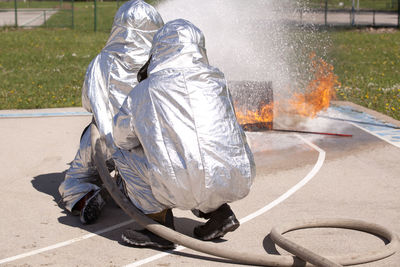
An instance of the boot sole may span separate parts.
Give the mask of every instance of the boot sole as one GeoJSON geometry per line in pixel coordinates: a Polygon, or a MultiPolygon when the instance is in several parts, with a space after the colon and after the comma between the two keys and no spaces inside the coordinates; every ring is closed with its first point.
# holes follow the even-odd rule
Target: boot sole
{"type": "Polygon", "coordinates": [[[140,242],[136,242],[128,238],[123,235],[121,237],[124,242],[130,245],[138,247],[149,247],[163,249],[174,249],[177,247],[174,245],[168,246],[159,244],[154,242],[145,242],[147,241],[140,242]]]}
{"type": "Polygon", "coordinates": [[[207,236],[200,237],[196,236],[198,238],[204,241],[208,241],[219,238],[222,238],[226,233],[235,231],[240,225],[240,222],[235,218],[230,220],[232,221],[231,222],[227,224],[222,226],[222,228],[221,228],[207,236]]]}

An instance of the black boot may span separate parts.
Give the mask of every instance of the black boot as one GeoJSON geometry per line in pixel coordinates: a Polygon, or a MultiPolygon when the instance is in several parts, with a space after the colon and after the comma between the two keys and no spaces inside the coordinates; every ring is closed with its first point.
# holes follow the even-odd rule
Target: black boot
{"type": "Polygon", "coordinates": [[[84,224],[90,224],[95,222],[99,217],[101,213],[101,211],[105,204],[105,202],[102,197],[100,193],[101,190],[98,190],[97,192],[91,193],[88,194],[88,198],[85,200],[84,205],[80,212],[80,221],[84,224]]]}
{"type": "MultiPolygon", "coordinates": [[[[148,247],[164,249],[174,249],[176,244],[156,235],[147,229],[141,230],[126,229],[122,234],[121,239],[126,243],[133,246],[142,247],[148,247]]],[[[172,211],[170,208],[159,213],[146,215],[163,225],[175,230],[172,211]]]]}
{"type": "Polygon", "coordinates": [[[240,225],[239,221],[236,218],[233,212],[228,204],[224,204],[216,210],[212,212],[208,213],[200,213],[201,217],[210,219],[203,225],[196,226],[194,229],[194,236],[199,239],[207,241],[223,237],[226,233],[231,232],[237,229],[240,225]]]}

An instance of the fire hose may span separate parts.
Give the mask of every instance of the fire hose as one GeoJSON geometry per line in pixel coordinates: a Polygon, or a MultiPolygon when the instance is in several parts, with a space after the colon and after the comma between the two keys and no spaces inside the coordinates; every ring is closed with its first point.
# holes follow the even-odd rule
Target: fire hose
{"type": "Polygon", "coordinates": [[[162,237],[172,242],[194,250],[218,257],[230,260],[237,263],[264,266],[319,266],[328,267],[353,265],[376,261],[391,256],[396,252],[399,241],[398,236],[393,232],[379,225],[352,219],[320,219],[305,221],[299,223],[282,225],[273,228],[270,234],[272,239],[277,245],[296,256],[288,255],[256,254],[248,252],[232,253],[232,251],[213,243],[204,242],[175,231],[156,222],[149,218],[138,209],[132,203],[119,189],[110,174],[105,162],[104,156],[105,146],[104,138],[101,138],[96,126],[92,124],[91,135],[92,149],[95,163],[100,175],[101,180],[108,191],[117,204],[131,217],[140,225],[157,235],[162,237]],[[323,257],[291,241],[283,236],[284,233],[296,230],[310,228],[321,228],[323,227],[351,229],[366,232],[385,239],[389,242],[378,250],[372,251],[366,254],[352,254],[343,256],[331,257],[323,257]]]}

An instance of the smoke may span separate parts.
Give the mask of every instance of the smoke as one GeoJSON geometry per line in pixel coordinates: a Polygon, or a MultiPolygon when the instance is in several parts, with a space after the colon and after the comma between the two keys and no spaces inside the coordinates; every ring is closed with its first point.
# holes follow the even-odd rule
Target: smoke
{"type": "MultiPolygon", "coordinates": [[[[305,9],[302,0],[164,0],[157,7],[165,22],[175,19],[182,18],[190,21],[204,32],[209,63],[223,71],[228,81],[271,81],[274,94],[274,101],[290,98],[294,91],[301,92],[312,77],[310,77],[310,62],[309,55],[313,52],[324,54],[326,43],[314,27],[300,27],[296,26],[300,19],[300,9],[305,9]]],[[[280,123],[294,126],[298,123],[298,119],[292,118],[294,122],[288,123],[292,119],[287,118],[280,123]]]]}
{"type": "Polygon", "coordinates": [[[227,80],[235,80],[272,81],[274,85],[288,83],[288,68],[285,57],[286,30],[284,24],[280,23],[281,19],[277,16],[278,2],[286,2],[281,0],[277,1],[263,0],[251,0],[251,5],[248,1],[236,0],[165,0],[157,8],[166,22],[173,19],[182,18],[190,21],[203,31],[206,41],[206,46],[210,64],[220,69],[225,73],[227,80]]]}

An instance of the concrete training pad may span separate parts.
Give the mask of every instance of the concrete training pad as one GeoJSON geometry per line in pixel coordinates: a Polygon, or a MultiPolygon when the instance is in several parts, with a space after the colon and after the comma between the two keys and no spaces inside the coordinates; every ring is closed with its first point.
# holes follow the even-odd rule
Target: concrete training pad
{"type": "MultiPolygon", "coordinates": [[[[196,265],[219,266],[230,265],[202,254],[185,249],[156,259],[150,258],[161,253],[156,250],[131,248],[119,244],[119,235],[126,226],[138,227],[119,209],[109,202],[99,221],[95,225],[81,226],[78,218],[66,213],[58,203],[60,198],[57,188],[77,150],[81,131],[92,119],[83,109],[67,109],[28,111],[1,111],[0,128],[2,133],[0,161],[4,167],[0,179],[1,207],[2,212],[0,237],[3,241],[0,247],[0,262],[8,266],[38,266],[42,265],[59,266],[121,266],[133,263],[145,263],[149,266],[192,266],[196,265]],[[23,114],[29,118],[18,118],[10,114],[23,114]],[[41,113],[41,117],[31,117],[35,113],[41,113]],[[109,228],[116,225],[116,229],[109,228]]],[[[308,130],[337,132],[353,134],[353,138],[348,138],[268,132],[260,133],[247,133],[257,162],[257,177],[251,192],[245,199],[231,204],[243,225],[233,233],[227,234],[219,245],[231,247],[233,251],[249,251],[261,253],[273,253],[276,249],[266,237],[273,225],[308,218],[338,217],[355,218],[377,223],[392,229],[399,234],[400,228],[398,222],[400,218],[398,192],[400,185],[398,178],[400,168],[398,164],[399,148],[346,121],[334,121],[324,118],[319,118],[307,124],[308,130]],[[310,174],[318,163],[322,164],[313,177],[275,206],[274,202],[310,174]],[[267,211],[256,214],[262,207],[267,211]],[[309,145],[316,145],[319,150],[309,145]]],[[[294,240],[325,255],[368,251],[384,245],[383,241],[373,236],[361,232],[332,229],[316,229],[293,232],[287,235],[294,240]]],[[[203,221],[192,216],[190,212],[174,210],[177,230],[189,235],[195,225],[203,221]]],[[[367,264],[362,266],[397,266],[400,259],[399,253],[382,261],[367,264]]],[[[329,109],[327,116],[339,115],[337,109],[329,109]]],[[[346,110],[344,104],[338,106],[346,110]]]]}

